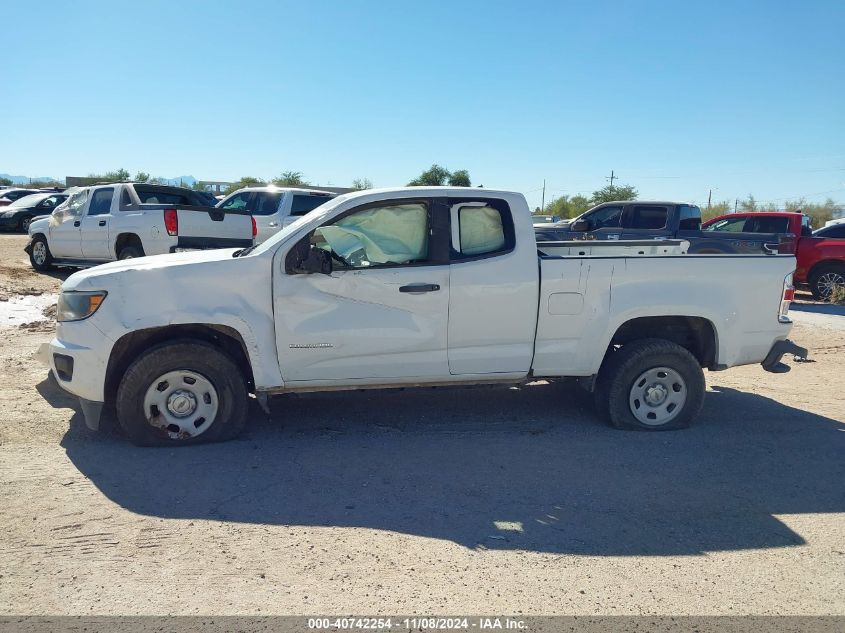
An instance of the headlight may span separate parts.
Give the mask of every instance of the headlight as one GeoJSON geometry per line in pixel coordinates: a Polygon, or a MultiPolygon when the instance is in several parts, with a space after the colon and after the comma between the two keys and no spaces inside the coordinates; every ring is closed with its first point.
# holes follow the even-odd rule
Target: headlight
{"type": "Polygon", "coordinates": [[[14,211],[7,211],[2,213],[2,217],[7,218],[9,218],[14,217],[14,216],[16,212],[14,211]]]}
{"type": "Polygon", "coordinates": [[[107,293],[103,291],[91,292],[79,292],[72,291],[68,292],[62,292],[59,296],[57,306],[57,321],[62,322],[83,320],[89,317],[96,312],[106,297],[107,293]]]}

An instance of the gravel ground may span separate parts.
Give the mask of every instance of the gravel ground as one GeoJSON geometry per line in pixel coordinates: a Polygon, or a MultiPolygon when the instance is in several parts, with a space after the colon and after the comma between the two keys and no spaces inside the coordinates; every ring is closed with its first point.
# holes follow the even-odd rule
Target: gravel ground
{"type": "MultiPolygon", "coordinates": [[[[813,362],[797,365],[790,374],[772,375],[755,366],[708,374],[709,393],[697,425],[687,431],[651,434],[613,431],[596,421],[587,395],[567,385],[539,383],[520,388],[432,389],[277,397],[270,418],[254,407],[247,435],[234,443],[185,449],[137,449],[114,432],[88,433],[74,400],[61,391],[31,355],[54,331],[50,320],[0,326],[0,468],[1,474],[0,614],[521,614],[845,614],[845,396],[842,388],[845,315],[795,310],[794,340],[810,348],[813,362]]],[[[63,275],[38,275],[29,271],[22,236],[0,235],[0,300],[56,292],[63,275]]]]}

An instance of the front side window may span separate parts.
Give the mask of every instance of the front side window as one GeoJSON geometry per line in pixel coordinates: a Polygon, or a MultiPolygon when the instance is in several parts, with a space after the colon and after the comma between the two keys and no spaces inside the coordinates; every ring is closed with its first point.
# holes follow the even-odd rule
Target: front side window
{"type": "Polygon", "coordinates": [[[374,266],[384,266],[405,265],[424,262],[428,259],[429,237],[427,204],[422,203],[401,204],[370,207],[343,217],[331,224],[322,226],[315,230],[312,239],[313,245],[330,251],[350,268],[366,268],[374,266]]]}
{"type": "Polygon", "coordinates": [[[589,222],[590,230],[594,230],[602,228],[615,228],[620,227],[623,206],[608,206],[596,210],[583,217],[589,222]]]}
{"type": "Polygon", "coordinates": [[[720,231],[739,232],[743,232],[745,225],[746,219],[743,217],[739,218],[732,218],[719,220],[702,229],[705,231],[720,231]]]}
{"type": "Polygon", "coordinates": [[[233,210],[246,209],[248,205],[250,194],[249,192],[243,192],[234,195],[227,199],[220,207],[221,209],[233,210]]]}
{"type": "Polygon", "coordinates": [[[109,187],[109,188],[98,189],[94,191],[88,213],[89,216],[108,214],[111,208],[111,204],[114,192],[113,188],[109,187]]]}
{"type": "Polygon", "coordinates": [[[66,209],[69,216],[75,217],[79,216],[88,198],[88,189],[84,189],[73,194],[68,201],[66,209]]]}

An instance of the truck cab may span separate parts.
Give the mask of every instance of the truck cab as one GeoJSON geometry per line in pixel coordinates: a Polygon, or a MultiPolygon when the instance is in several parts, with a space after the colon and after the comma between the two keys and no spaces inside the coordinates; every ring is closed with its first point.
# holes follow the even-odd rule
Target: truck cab
{"type": "Polygon", "coordinates": [[[280,230],[334,197],[337,195],[331,192],[301,188],[269,186],[243,188],[234,192],[218,203],[218,207],[227,210],[243,210],[250,213],[255,219],[257,228],[256,243],[261,243],[280,230]]]}

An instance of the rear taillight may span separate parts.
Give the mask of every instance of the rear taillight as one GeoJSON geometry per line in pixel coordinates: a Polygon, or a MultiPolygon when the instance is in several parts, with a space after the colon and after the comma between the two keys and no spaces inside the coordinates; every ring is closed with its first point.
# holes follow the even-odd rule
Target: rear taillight
{"type": "Polygon", "coordinates": [[[794,299],[794,294],[793,277],[791,273],[785,277],[783,285],[782,296],[778,316],[778,320],[783,323],[787,323],[791,322],[788,316],[791,301],[794,299]]]}
{"type": "Polygon", "coordinates": [[[164,209],[164,220],[166,231],[169,236],[178,236],[178,217],[176,209],[164,209]]]}
{"type": "Polygon", "coordinates": [[[257,235],[257,225],[254,216],[251,216],[252,234],[252,236],[254,239],[257,235]]]}

